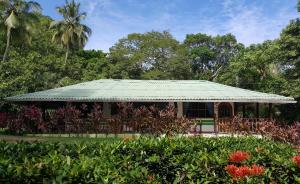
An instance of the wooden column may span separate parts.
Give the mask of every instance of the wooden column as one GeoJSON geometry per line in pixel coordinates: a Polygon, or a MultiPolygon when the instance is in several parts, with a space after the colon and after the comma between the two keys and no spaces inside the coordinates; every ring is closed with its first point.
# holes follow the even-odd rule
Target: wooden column
{"type": "Polygon", "coordinates": [[[259,118],[259,103],[256,103],[256,118],[259,118]]]}
{"type": "Polygon", "coordinates": [[[46,104],[42,102],[41,102],[40,106],[42,111],[42,118],[45,122],[46,118],[46,104]]]}
{"type": "Polygon", "coordinates": [[[245,104],[243,103],[242,105],[243,117],[244,119],[245,117],[245,104]]]}
{"type": "Polygon", "coordinates": [[[272,103],[269,103],[268,114],[268,116],[271,120],[272,116],[272,103]]]}
{"type": "Polygon", "coordinates": [[[183,102],[177,102],[177,116],[178,118],[183,116],[183,102]]]}

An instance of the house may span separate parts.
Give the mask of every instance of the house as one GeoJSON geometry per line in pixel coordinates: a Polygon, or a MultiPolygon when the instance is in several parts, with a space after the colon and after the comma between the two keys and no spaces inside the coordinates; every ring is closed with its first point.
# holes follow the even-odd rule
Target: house
{"type": "Polygon", "coordinates": [[[276,104],[297,103],[292,97],[287,97],[274,94],[270,94],[233,87],[213,82],[201,80],[128,80],[102,79],[48,90],[9,97],[5,99],[11,102],[30,103],[34,102],[39,104],[45,108],[54,108],[67,102],[78,103],[92,103],[97,102],[101,103],[105,115],[110,116],[116,113],[117,102],[131,102],[136,107],[154,105],[159,108],[163,108],[170,105],[176,108],[178,118],[184,116],[189,118],[198,120],[203,125],[199,127],[203,131],[219,131],[217,124],[225,119],[229,119],[235,116],[251,119],[266,118],[271,118],[272,114],[272,105],[276,104]]]}

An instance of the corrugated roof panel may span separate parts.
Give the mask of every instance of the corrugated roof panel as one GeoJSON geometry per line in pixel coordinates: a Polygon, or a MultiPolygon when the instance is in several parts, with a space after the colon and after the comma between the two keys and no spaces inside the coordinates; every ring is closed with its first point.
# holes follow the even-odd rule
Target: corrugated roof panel
{"type": "Polygon", "coordinates": [[[212,82],[200,80],[124,80],[102,79],[104,80],[99,80],[81,83],[64,87],[26,94],[5,98],[9,101],[200,101],[215,101],[252,102],[275,103],[295,103],[294,99],[290,97],[286,97],[278,95],[258,92],[224,85],[212,82]]]}

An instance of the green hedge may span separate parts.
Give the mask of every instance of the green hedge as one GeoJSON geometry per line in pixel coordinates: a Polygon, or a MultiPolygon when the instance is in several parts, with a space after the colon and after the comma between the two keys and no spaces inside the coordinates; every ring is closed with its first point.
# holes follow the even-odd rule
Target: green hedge
{"type": "Polygon", "coordinates": [[[82,142],[77,144],[34,142],[36,143],[21,142],[14,144],[4,142],[0,142],[0,183],[111,183],[226,183],[235,182],[224,169],[226,165],[230,164],[228,161],[228,155],[233,152],[239,150],[246,151],[251,154],[251,158],[243,164],[249,165],[255,163],[265,167],[265,175],[254,178],[248,178],[237,182],[254,183],[259,180],[263,183],[275,182],[280,183],[296,183],[300,176],[300,169],[291,159],[292,156],[299,154],[296,149],[287,144],[277,143],[268,140],[252,138],[235,138],[231,137],[215,138],[148,138],[142,137],[135,140],[125,140],[94,142],[82,142]]]}

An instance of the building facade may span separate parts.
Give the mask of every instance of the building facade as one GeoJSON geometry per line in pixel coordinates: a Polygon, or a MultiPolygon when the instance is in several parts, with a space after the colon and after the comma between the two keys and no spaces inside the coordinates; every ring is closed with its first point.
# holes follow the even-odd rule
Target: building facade
{"type": "Polygon", "coordinates": [[[244,118],[271,118],[273,104],[297,103],[292,97],[287,97],[279,95],[265,93],[243,89],[220,84],[208,81],[198,80],[124,80],[105,79],[101,80],[97,80],[38,92],[19,95],[6,98],[7,101],[18,103],[39,103],[45,108],[54,108],[57,106],[62,105],[68,102],[77,103],[85,103],[89,104],[97,102],[102,104],[103,113],[108,117],[116,113],[117,102],[128,102],[133,103],[133,107],[148,106],[154,105],[161,109],[169,105],[173,106],[176,109],[177,117],[186,117],[191,119],[200,120],[204,126],[200,127],[205,131],[216,131],[216,125],[218,120],[227,119],[237,116],[244,118]]]}

